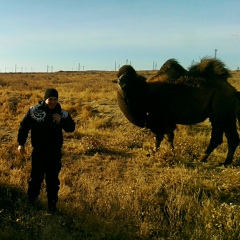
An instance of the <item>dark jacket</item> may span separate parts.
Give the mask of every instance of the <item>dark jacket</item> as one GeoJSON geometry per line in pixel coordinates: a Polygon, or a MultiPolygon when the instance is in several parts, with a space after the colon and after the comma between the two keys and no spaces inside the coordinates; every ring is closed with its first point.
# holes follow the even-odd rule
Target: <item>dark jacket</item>
{"type": "Polygon", "coordinates": [[[25,145],[28,135],[28,133],[31,129],[31,143],[34,148],[61,148],[63,143],[63,139],[62,128],[66,132],[73,132],[75,129],[75,124],[71,117],[69,113],[61,109],[59,102],[54,109],[49,109],[43,100],[38,105],[31,107],[26,114],[20,124],[18,135],[18,141],[19,145],[25,145]],[[59,124],[54,121],[52,116],[55,112],[61,115],[61,120],[59,124]]]}

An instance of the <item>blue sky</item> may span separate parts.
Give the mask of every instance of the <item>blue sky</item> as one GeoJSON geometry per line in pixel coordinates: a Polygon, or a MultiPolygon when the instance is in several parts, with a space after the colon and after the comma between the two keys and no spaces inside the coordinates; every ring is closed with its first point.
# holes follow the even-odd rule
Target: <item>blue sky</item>
{"type": "Polygon", "coordinates": [[[185,68],[189,67],[192,61],[197,61],[206,56],[214,57],[216,48],[217,57],[223,61],[229,69],[236,70],[240,65],[240,0],[235,0],[97,0],[1,0],[0,5],[0,72],[23,71],[46,71],[49,65],[49,71],[70,70],[78,70],[79,66],[81,70],[114,70],[120,66],[129,63],[137,70],[150,70],[154,67],[159,68],[168,58],[176,58],[185,68]]]}

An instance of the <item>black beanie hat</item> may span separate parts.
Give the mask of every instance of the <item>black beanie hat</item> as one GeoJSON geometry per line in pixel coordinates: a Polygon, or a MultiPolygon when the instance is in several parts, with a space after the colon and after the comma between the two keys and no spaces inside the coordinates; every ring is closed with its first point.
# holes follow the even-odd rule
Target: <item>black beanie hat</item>
{"type": "Polygon", "coordinates": [[[50,88],[52,89],[48,89],[45,91],[44,100],[45,100],[51,97],[55,97],[58,98],[58,93],[56,89],[50,88]]]}

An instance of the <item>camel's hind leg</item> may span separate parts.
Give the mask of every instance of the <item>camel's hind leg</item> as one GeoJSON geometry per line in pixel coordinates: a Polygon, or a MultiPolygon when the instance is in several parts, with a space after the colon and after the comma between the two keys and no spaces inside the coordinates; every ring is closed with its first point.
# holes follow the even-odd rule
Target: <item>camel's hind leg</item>
{"type": "Polygon", "coordinates": [[[232,160],[236,149],[239,144],[239,136],[237,132],[236,125],[236,121],[232,121],[234,122],[226,124],[225,125],[224,129],[222,126],[216,124],[212,124],[212,131],[210,143],[204,154],[200,157],[200,161],[205,162],[206,162],[208,157],[215,148],[223,142],[223,133],[225,132],[228,144],[228,151],[226,159],[223,165],[227,165],[232,163],[232,160]]]}
{"type": "Polygon", "coordinates": [[[225,166],[231,164],[233,159],[234,154],[236,149],[239,144],[239,136],[236,127],[236,123],[233,125],[231,125],[225,129],[225,134],[227,139],[228,147],[228,151],[226,159],[224,163],[222,164],[225,166]]]}
{"type": "Polygon", "coordinates": [[[206,163],[207,159],[214,149],[218,146],[223,142],[223,128],[220,126],[213,124],[212,125],[212,129],[210,142],[206,150],[205,150],[204,154],[201,155],[199,160],[206,163]]]}

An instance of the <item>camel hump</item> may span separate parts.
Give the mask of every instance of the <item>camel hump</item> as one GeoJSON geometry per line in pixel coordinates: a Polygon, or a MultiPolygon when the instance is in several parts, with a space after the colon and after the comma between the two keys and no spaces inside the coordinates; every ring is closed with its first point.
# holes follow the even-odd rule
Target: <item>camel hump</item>
{"type": "Polygon", "coordinates": [[[156,75],[148,79],[148,82],[153,81],[171,82],[185,75],[186,75],[187,71],[180,65],[176,59],[172,58],[165,62],[157,73],[156,75]]]}
{"type": "Polygon", "coordinates": [[[171,76],[176,79],[186,74],[187,70],[184,69],[179,63],[176,59],[173,58],[168,60],[163,64],[158,73],[161,74],[169,74],[167,75],[171,76]]]}
{"type": "Polygon", "coordinates": [[[197,63],[190,67],[189,71],[189,75],[191,76],[198,77],[202,77],[207,79],[208,80],[212,81],[216,80],[219,81],[219,80],[223,81],[227,81],[228,78],[231,77],[230,71],[228,70],[223,62],[218,59],[212,58],[204,58],[199,62],[201,63],[197,63]]]}

